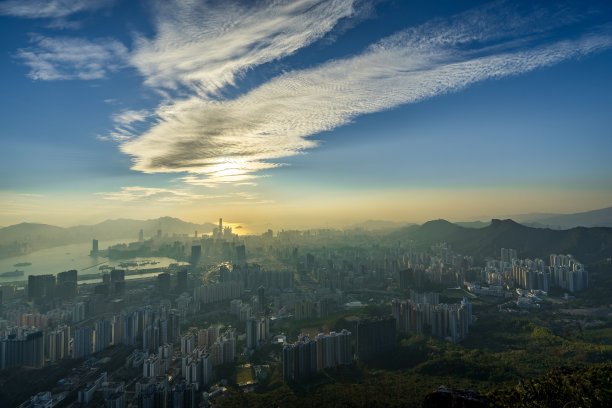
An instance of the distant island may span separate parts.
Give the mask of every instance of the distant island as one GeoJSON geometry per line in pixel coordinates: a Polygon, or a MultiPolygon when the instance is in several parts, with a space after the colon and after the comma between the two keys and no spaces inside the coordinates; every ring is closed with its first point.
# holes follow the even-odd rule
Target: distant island
{"type": "Polygon", "coordinates": [[[22,276],[24,275],[24,271],[20,270],[14,270],[16,271],[11,271],[0,273],[0,277],[13,277],[22,276]]]}

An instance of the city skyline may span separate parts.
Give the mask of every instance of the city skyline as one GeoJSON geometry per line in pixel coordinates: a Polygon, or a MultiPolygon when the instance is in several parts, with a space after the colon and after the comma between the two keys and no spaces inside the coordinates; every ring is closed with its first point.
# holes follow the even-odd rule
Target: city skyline
{"type": "Polygon", "coordinates": [[[154,2],[5,0],[0,3],[4,83],[0,104],[3,113],[0,198],[0,226],[27,221],[61,225],[91,224],[112,218],[153,218],[171,216],[198,223],[219,218],[260,231],[268,227],[340,226],[371,219],[419,222],[440,218],[461,221],[524,213],[576,213],[612,205],[612,164],[609,159],[612,97],[612,7],[605,2],[565,2],[561,4],[522,2],[447,2],[419,7],[398,2],[352,0],[279,2],[154,2]]]}

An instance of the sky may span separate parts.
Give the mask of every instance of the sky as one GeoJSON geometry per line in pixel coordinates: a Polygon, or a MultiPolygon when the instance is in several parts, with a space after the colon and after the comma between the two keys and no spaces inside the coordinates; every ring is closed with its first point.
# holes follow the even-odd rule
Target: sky
{"type": "Polygon", "coordinates": [[[0,0],[0,73],[0,226],[32,221],[58,225],[94,224],[105,219],[175,217],[194,222],[213,222],[220,217],[258,232],[270,228],[337,227],[370,219],[417,222],[441,218],[464,221],[528,213],[572,213],[612,206],[612,4],[608,2],[461,1],[409,2],[394,0],[202,1],[193,0],[0,0]]]}

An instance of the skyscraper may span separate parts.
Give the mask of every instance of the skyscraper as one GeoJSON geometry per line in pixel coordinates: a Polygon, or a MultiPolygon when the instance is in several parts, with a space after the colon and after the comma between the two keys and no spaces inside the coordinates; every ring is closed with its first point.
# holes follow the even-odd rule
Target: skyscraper
{"type": "Polygon", "coordinates": [[[198,263],[201,257],[202,249],[201,245],[193,245],[191,248],[191,252],[190,261],[191,265],[196,266],[198,263]]]}
{"type": "Polygon", "coordinates": [[[83,328],[76,329],[73,344],[73,358],[82,358],[90,355],[92,351],[93,345],[93,331],[91,327],[81,327],[83,328]]]}
{"type": "Polygon", "coordinates": [[[122,296],[125,292],[125,271],[123,270],[113,269],[110,274],[110,282],[112,293],[116,296],[122,296]]]}
{"type": "Polygon", "coordinates": [[[205,353],[200,357],[201,371],[201,382],[200,380],[201,385],[205,386],[211,383],[212,379],[212,359],[210,353],[205,353]]]}
{"type": "Polygon", "coordinates": [[[351,363],[352,359],[351,332],[344,330],[340,333],[332,332],[328,334],[319,333],[314,341],[303,335],[295,344],[289,344],[285,345],[282,352],[283,372],[283,378],[287,381],[292,381],[310,376],[321,370],[351,363]]]}
{"type": "Polygon", "coordinates": [[[246,345],[247,349],[252,350],[256,350],[259,346],[259,325],[257,319],[253,317],[249,317],[246,322],[246,345]]]}
{"type": "Polygon", "coordinates": [[[104,350],[110,346],[112,341],[112,322],[108,319],[100,320],[95,322],[95,344],[94,348],[95,352],[98,352],[104,350]]]}
{"type": "Polygon", "coordinates": [[[136,344],[137,330],[137,316],[135,312],[132,312],[127,314],[123,315],[123,324],[122,343],[128,345],[132,345],[132,346],[136,344]]]}
{"type": "Polygon", "coordinates": [[[56,291],[58,296],[64,299],[71,299],[76,295],[77,291],[77,270],[71,270],[67,271],[58,273],[57,278],[57,284],[56,291]]]}
{"type": "Polygon", "coordinates": [[[260,286],[257,290],[257,294],[258,302],[260,309],[265,312],[266,308],[265,292],[265,288],[262,286],[260,286]]]}
{"type": "Polygon", "coordinates": [[[182,292],[186,290],[187,288],[187,271],[188,270],[184,269],[183,270],[179,270],[177,273],[177,288],[178,292],[182,292]]]}
{"type": "Polygon", "coordinates": [[[28,276],[28,298],[35,301],[47,300],[51,300],[54,296],[56,280],[54,275],[49,274],[45,275],[32,275],[28,276]]]}

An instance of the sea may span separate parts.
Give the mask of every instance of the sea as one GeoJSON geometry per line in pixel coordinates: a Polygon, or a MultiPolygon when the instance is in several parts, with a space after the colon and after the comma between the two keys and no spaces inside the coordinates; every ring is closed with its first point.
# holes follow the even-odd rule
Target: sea
{"type": "MultiPolygon", "coordinates": [[[[4,259],[0,259],[0,273],[18,270],[24,271],[24,275],[20,276],[0,277],[0,284],[10,282],[27,281],[29,275],[57,274],[64,271],[76,269],[80,275],[99,273],[104,272],[99,267],[106,266],[127,270],[155,268],[163,268],[175,263],[184,264],[171,258],[165,257],[141,257],[111,261],[107,258],[102,256],[90,256],[91,242],[86,243],[66,245],[40,250],[24,255],[4,259]],[[135,263],[143,266],[137,267],[120,267],[119,263],[135,263]],[[29,263],[32,265],[14,266],[18,264],[25,264],[29,263]]],[[[122,243],[129,243],[131,239],[117,239],[119,240],[99,241],[99,250],[104,250],[110,246],[122,243]]],[[[141,277],[153,277],[162,272],[156,272],[129,276],[125,279],[141,277]]],[[[100,282],[102,278],[79,281],[79,283],[91,283],[100,282]]],[[[107,268],[106,272],[111,271],[107,268]]]]}

